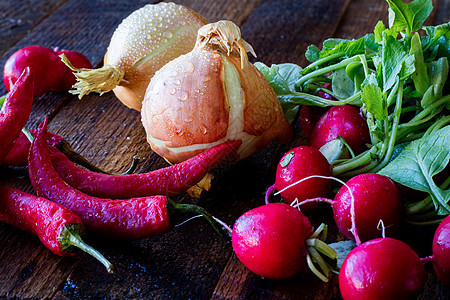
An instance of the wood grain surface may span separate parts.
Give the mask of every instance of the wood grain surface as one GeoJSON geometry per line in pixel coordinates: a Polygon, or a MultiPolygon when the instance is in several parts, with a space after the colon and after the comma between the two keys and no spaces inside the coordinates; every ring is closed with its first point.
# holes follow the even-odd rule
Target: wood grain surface
{"type": "MultiPolygon", "coordinates": [[[[337,276],[332,276],[330,282],[326,284],[317,279],[307,270],[287,280],[267,280],[253,274],[240,263],[232,251],[231,245],[218,236],[202,219],[194,219],[160,236],[137,241],[120,241],[93,235],[86,236],[86,241],[97,249],[115,264],[117,272],[109,275],[100,264],[88,255],[82,253],[72,258],[60,258],[44,247],[36,237],[5,224],[0,224],[0,299],[286,299],[340,299],[337,276]]],[[[314,44],[320,46],[323,40],[330,37],[357,38],[372,30],[380,18],[387,24],[387,4],[381,0],[207,0],[177,0],[173,2],[186,5],[202,15],[211,22],[223,19],[232,20],[241,27],[243,37],[254,47],[258,57],[252,60],[268,64],[290,62],[305,66],[307,62],[304,55],[307,45],[314,44]]],[[[66,138],[76,150],[98,166],[112,172],[123,172],[136,154],[141,159],[136,172],[145,172],[167,166],[166,162],[153,152],[147,143],[139,112],[126,108],[111,92],[103,95],[91,94],[81,100],[67,93],[51,93],[35,98],[28,128],[36,127],[44,117],[50,117],[49,130],[66,138]]],[[[159,1],[87,0],[3,0],[0,4],[3,20],[0,30],[0,65],[4,64],[8,57],[20,48],[31,45],[38,45],[78,51],[87,56],[94,66],[101,66],[111,37],[115,29],[130,13],[146,4],[159,1]]],[[[215,180],[211,191],[196,199],[183,195],[173,198],[178,202],[199,204],[230,225],[244,212],[264,203],[263,192],[273,183],[276,165],[284,152],[295,146],[306,144],[306,138],[301,134],[299,122],[294,121],[295,136],[289,144],[281,145],[274,142],[248,159],[234,166],[215,170],[215,180]]],[[[0,168],[0,184],[34,193],[26,167],[4,167],[0,168]]],[[[450,289],[438,281],[431,267],[427,265],[428,279],[421,299],[450,299],[450,289]]],[[[323,209],[308,215],[315,227],[323,222],[330,225],[329,242],[343,239],[333,222],[331,210],[323,209]]],[[[449,0],[433,0],[435,10],[427,24],[449,22],[449,0]]],[[[418,238],[411,241],[415,246],[428,239],[431,229],[408,235],[418,238]]],[[[429,255],[429,246],[419,247],[419,255],[429,255]]],[[[2,84],[0,93],[7,93],[2,84]]]]}

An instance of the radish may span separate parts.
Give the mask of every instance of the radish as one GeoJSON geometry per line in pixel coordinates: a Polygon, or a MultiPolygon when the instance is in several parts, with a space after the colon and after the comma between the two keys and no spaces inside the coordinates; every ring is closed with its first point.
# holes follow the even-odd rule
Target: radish
{"type": "Polygon", "coordinates": [[[447,216],[440,224],[437,229],[435,233],[432,245],[432,250],[433,254],[432,259],[434,269],[439,279],[446,285],[450,286],[450,216],[447,216]]]}
{"type": "Polygon", "coordinates": [[[424,286],[426,279],[426,272],[424,267],[417,254],[406,244],[398,240],[391,238],[379,238],[361,244],[355,248],[349,253],[344,261],[339,274],[339,285],[342,296],[344,299],[365,299],[369,300],[376,299],[384,300],[395,299],[415,299],[421,292],[424,286]]]}
{"type": "MultiPolygon", "coordinates": [[[[328,107],[310,106],[305,105],[301,107],[300,116],[300,121],[302,129],[306,136],[306,137],[310,138],[313,130],[320,118],[328,109],[328,107]]],[[[329,100],[336,100],[336,98],[325,92],[319,90],[318,94],[320,97],[329,100]]],[[[330,89],[331,91],[332,86],[330,83],[323,84],[323,88],[330,89]]]]}
{"type": "MultiPolygon", "coordinates": [[[[275,183],[266,191],[266,203],[269,203],[269,196],[273,190],[281,191],[291,184],[312,175],[331,176],[331,167],[327,160],[320,151],[315,148],[307,146],[301,146],[292,149],[285,154],[280,161],[277,168],[275,183]]],[[[290,204],[295,200],[300,201],[307,199],[319,197],[326,197],[330,191],[330,181],[320,178],[314,178],[281,192],[280,193],[283,200],[290,204]]],[[[317,203],[312,203],[302,207],[305,210],[317,207],[317,203]]]]}
{"type": "Polygon", "coordinates": [[[310,205],[324,202],[330,204],[333,209],[335,222],[342,233],[349,238],[354,240],[358,243],[379,237],[383,234],[395,235],[399,225],[403,211],[403,207],[400,193],[396,184],[389,178],[379,174],[367,173],[355,176],[346,183],[334,177],[330,177],[313,175],[302,179],[289,185],[279,192],[283,193],[293,188],[298,189],[297,186],[304,184],[316,177],[323,179],[328,179],[337,181],[344,185],[338,192],[333,200],[319,197],[293,203],[295,207],[303,209],[310,205]],[[358,231],[357,235],[353,234],[355,226],[358,231]]]}
{"type": "Polygon", "coordinates": [[[316,106],[309,106],[303,105],[300,111],[300,121],[301,127],[306,137],[310,138],[314,128],[317,123],[321,117],[327,110],[327,108],[324,108],[316,106]]]}
{"type": "Polygon", "coordinates": [[[73,75],[67,74],[72,71],[63,63],[58,55],[61,53],[68,53],[73,60],[73,64],[80,68],[93,68],[89,60],[79,53],[65,50],[59,51],[40,46],[28,46],[17,51],[11,56],[7,60],[4,67],[3,78],[6,89],[9,91],[24,69],[29,66],[34,77],[34,84],[33,95],[39,96],[51,91],[68,91],[75,81],[72,77],[73,75]]]}
{"type": "Polygon", "coordinates": [[[397,185],[389,178],[382,175],[370,173],[358,175],[352,178],[346,183],[348,185],[341,188],[336,195],[332,204],[335,222],[342,233],[349,238],[356,239],[350,230],[352,228],[350,208],[352,199],[349,188],[354,198],[354,209],[355,221],[359,236],[364,241],[376,238],[382,236],[378,225],[381,219],[385,227],[386,234],[391,235],[395,234],[399,225],[403,210],[401,196],[397,185]]]}
{"type": "Polygon", "coordinates": [[[358,108],[351,105],[344,105],[342,106],[334,106],[322,115],[311,133],[310,145],[319,149],[328,142],[332,141],[340,136],[345,140],[355,154],[360,153],[367,148],[366,144],[370,142],[369,130],[365,119],[361,116],[358,108]]]}
{"type": "Polygon", "coordinates": [[[319,231],[314,232],[310,222],[300,211],[284,203],[272,203],[252,209],[241,216],[235,223],[232,232],[232,247],[239,260],[252,272],[265,278],[276,279],[282,279],[290,277],[300,272],[306,263],[322,280],[327,281],[327,277],[319,273],[312,263],[311,254],[315,261],[320,261],[319,265],[324,273],[328,275],[330,269],[317,252],[316,248],[332,259],[336,259],[336,252],[327,245],[317,238],[319,231]]]}

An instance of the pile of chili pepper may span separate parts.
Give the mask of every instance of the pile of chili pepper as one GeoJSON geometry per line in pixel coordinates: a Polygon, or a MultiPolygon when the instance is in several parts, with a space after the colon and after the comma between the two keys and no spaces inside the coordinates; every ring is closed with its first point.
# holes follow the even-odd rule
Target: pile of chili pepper
{"type": "Polygon", "coordinates": [[[28,131],[24,127],[30,115],[33,99],[33,82],[28,67],[0,105],[0,165],[23,165],[27,163],[31,182],[38,196],[7,187],[0,187],[0,220],[21,229],[35,234],[48,249],[60,256],[74,256],[74,246],[79,248],[95,257],[112,273],[113,265],[97,251],[84,243],[80,236],[84,234],[84,228],[95,233],[121,239],[140,239],[160,234],[168,230],[179,221],[179,217],[187,213],[201,214],[222,236],[228,237],[226,230],[205,210],[199,206],[187,204],[179,204],[166,197],[184,192],[199,181],[225,158],[233,154],[240,145],[241,141],[229,141],[211,148],[196,156],[182,163],[158,170],[142,174],[109,175],[97,168],[78,155],[61,136],[47,132],[47,118],[42,122],[38,129],[28,131]],[[90,169],[82,169],[76,165],[74,161],[90,169]]]}
{"type": "MultiPolygon", "coordinates": [[[[181,214],[190,212],[203,215],[219,233],[228,236],[221,226],[204,209],[198,206],[186,204],[177,204],[165,196],[157,195],[123,199],[114,199],[100,198],[88,195],[71,186],[61,178],[54,168],[46,142],[45,138],[47,130],[47,120],[44,120],[39,127],[32,143],[28,159],[28,164],[30,179],[37,194],[60,204],[70,209],[79,216],[88,230],[100,234],[122,239],[139,239],[153,236],[168,231],[173,224],[169,221],[181,214]]],[[[202,156],[203,159],[188,161],[180,169],[198,168],[204,169],[208,158],[218,155],[223,156],[232,152],[239,146],[241,142],[230,142],[220,148],[220,153],[211,150],[208,155],[202,156]]],[[[180,187],[172,186],[173,189],[182,189],[186,187],[185,180],[180,179],[191,175],[184,173],[178,180],[180,187]]],[[[159,173],[165,180],[165,187],[170,178],[165,177],[164,173],[159,173]]],[[[136,176],[148,177],[147,173],[136,176]]],[[[218,162],[215,158],[210,162],[218,162]]]]}

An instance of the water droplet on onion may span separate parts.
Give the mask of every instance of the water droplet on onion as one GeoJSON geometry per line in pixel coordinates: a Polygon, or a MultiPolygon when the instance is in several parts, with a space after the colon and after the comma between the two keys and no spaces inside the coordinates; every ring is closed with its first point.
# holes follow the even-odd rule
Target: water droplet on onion
{"type": "Polygon", "coordinates": [[[193,72],[195,68],[192,62],[189,61],[186,65],[185,73],[193,73],[193,72]]]}
{"type": "Polygon", "coordinates": [[[189,97],[189,93],[185,91],[184,91],[179,98],[180,101],[186,101],[189,97]]]}

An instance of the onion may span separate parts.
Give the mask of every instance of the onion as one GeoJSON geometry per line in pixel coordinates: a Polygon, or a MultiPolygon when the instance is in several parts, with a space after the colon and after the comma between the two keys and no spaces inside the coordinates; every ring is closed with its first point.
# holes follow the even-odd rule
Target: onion
{"type": "Polygon", "coordinates": [[[76,72],[77,82],[74,86],[75,90],[70,92],[81,97],[95,91],[103,93],[113,90],[118,99],[129,107],[140,111],[143,98],[147,87],[151,78],[158,69],[173,59],[192,50],[195,44],[198,29],[206,23],[205,19],[185,6],[162,2],[155,5],[149,4],[134,12],[122,21],[113,34],[104,61],[104,66],[99,69],[76,69],[67,60],[63,61],[76,72]]]}
{"type": "Polygon", "coordinates": [[[248,61],[247,51],[256,56],[251,46],[241,38],[240,28],[230,21],[221,21],[203,26],[198,33],[196,45],[192,51],[173,60],[156,72],[148,87],[144,98],[142,110],[142,121],[147,135],[147,139],[154,151],[168,160],[175,163],[185,160],[205,150],[226,140],[241,139],[243,143],[237,152],[241,159],[248,157],[259,148],[268,144],[271,140],[276,139],[280,142],[286,142],[292,137],[292,129],[285,116],[275,93],[267,81],[255,66],[248,61]]]}

